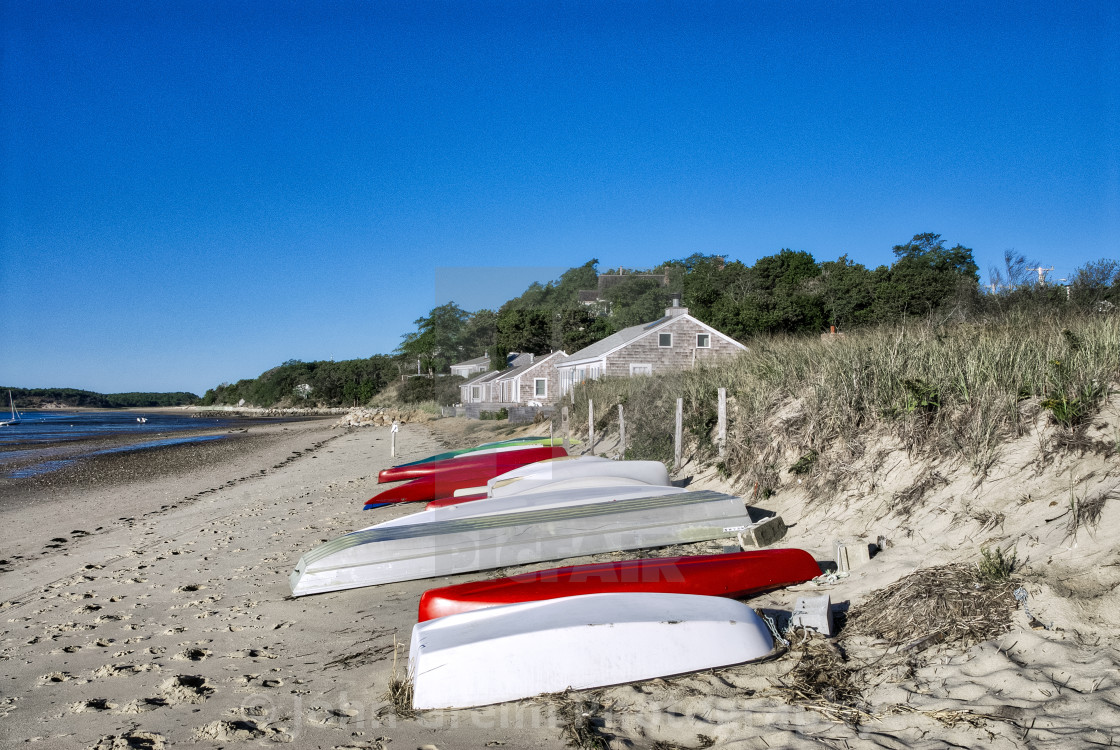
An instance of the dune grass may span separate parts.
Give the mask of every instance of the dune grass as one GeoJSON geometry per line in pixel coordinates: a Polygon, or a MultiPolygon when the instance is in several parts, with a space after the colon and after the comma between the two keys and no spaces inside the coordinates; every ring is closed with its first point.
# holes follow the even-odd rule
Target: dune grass
{"type": "Polygon", "coordinates": [[[938,325],[920,321],[860,330],[836,339],[777,337],[749,341],[750,352],[711,366],[657,377],[604,379],[578,386],[572,411],[573,429],[586,430],[588,399],[595,399],[597,433],[617,428],[617,403],[626,407],[628,457],[672,461],[675,400],[683,397],[687,455],[706,463],[718,463],[715,435],[718,387],[728,389],[728,446],[721,470],[767,492],[777,486],[779,474],[795,466],[812,480],[837,480],[847,464],[865,454],[868,434],[887,435],[911,452],[966,463],[975,474],[984,476],[998,458],[1001,446],[1029,430],[1044,410],[1058,432],[1068,437],[1085,428],[1120,379],[1120,316],[1060,311],[1043,316],[1013,311],[998,318],[938,325]]]}

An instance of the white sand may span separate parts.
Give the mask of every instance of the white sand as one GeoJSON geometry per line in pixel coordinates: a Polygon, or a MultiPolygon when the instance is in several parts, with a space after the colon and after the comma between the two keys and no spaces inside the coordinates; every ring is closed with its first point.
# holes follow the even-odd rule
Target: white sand
{"type": "MultiPolygon", "coordinates": [[[[322,748],[398,748],[565,747],[554,706],[543,700],[397,719],[383,699],[397,651],[401,672],[421,591],[478,576],[439,578],[290,600],[287,577],[300,555],[326,539],[415,508],[360,509],[376,491],[376,471],[390,464],[385,428],[325,432],[309,428],[242,466],[231,480],[228,468],[150,486],[136,485],[113,497],[93,492],[69,499],[68,530],[95,526],[100,516],[134,518],[0,575],[3,674],[0,678],[0,746],[57,748],[262,745],[277,741],[322,748]]],[[[1120,655],[1118,644],[1120,496],[1106,502],[1097,524],[1070,534],[1061,515],[1071,495],[1085,500],[1118,487],[1120,464],[1115,445],[1120,426],[1115,399],[1092,435],[1112,448],[1039,465],[1048,427],[1007,448],[992,477],[978,484],[965,467],[930,467],[888,447],[880,469],[853,467],[863,485],[827,502],[791,488],[758,505],[781,514],[792,527],[782,545],[802,547],[829,561],[835,539],[868,542],[883,534],[892,543],[869,564],[829,587],[804,585],[754,599],[754,607],[787,612],[798,594],[827,592],[842,610],[922,566],[977,559],[980,545],[1016,543],[1032,612],[1053,630],[1033,630],[1020,609],[1008,635],[964,650],[947,643],[922,652],[907,665],[865,670],[864,694],[871,717],[857,728],[785,702],[770,689],[794,664],[792,657],[701,674],[592,691],[571,697],[603,704],[589,709],[613,747],[714,747],[1065,748],[1120,744],[1120,655]],[[893,495],[935,468],[944,476],[911,517],[896,516],[893,495]]],[[[398,439],[404,460],[437,452],[441,448],[426,428],[406,425],[398,439]]],[[[44,510],[22,508],[5,514],[6,528],[32,534],[44,510]]],[[[695,467],[695,486],[722,487],[711,472],[695,467]]],[[[852,644],[853,661],[878,655],[875,644],[852,644]]]]}
{"type": "MultiPolygon", "coordinates": [[[[394,747],[484,747],[489,741],[517,747],[561,747],[557,731],[538,707],[516,705],[478,711],[431,714],[409,721],[378,715],[393,667],[395,644],[399,644],[402,673],[420,593],[440,581],[417,582],[290,600],[287,576],[303,551],[344,532],[415,509],[391,508],[362,512],[362,503],[376,492],[376,472],[390,464],[386,428],[326,432],[308,427],[293,430],[292,442],[241,466],[240,481],[225,478],[228,467],[212,470],[215,491],[172,497],[180,506],[159,511],[168,498],[144,485],[133,486],[115,496],[71,497],[67,530],[101,525],[97,518],[130,515],[136,520],[70,543],[61,550],[0,575],[3,675],[0,679],[0,746],[67,748],[158,746],[162,743],[226,746],[269,741],[293,742],[300,747],[394,747]],[[279,468],[270,468],[297,450],[303,454],[279,468]]],[[[423,427],[405,425],[398,437],[402,457],[420,457],[442,449],[423,427]]],[[[6,514],[8,528],[31,529],[41,512],[25,508],[6,514]]]]}

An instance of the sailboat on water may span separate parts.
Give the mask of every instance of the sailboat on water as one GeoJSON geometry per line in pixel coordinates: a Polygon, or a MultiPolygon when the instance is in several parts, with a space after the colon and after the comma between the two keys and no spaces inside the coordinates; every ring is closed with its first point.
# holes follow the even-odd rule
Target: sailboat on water
{"type": "Polygon", "coordinates": [[[12,398],[11,392],[9,389],[9,398],[11,413],[11,419],[0,420],[0,426],[16,425],[22,423],[22,418],[16,411],[14,407],[14,402],[12,398]]]}

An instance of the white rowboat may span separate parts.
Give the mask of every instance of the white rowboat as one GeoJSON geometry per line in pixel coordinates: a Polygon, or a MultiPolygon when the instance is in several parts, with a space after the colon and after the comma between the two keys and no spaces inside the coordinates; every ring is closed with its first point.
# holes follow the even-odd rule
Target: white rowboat
{"type": "Polygon", "coordinates": [[[579,690],[704,670],[752,661],[767,656],[773,649],[771,634],[754,610],[740,602],[719,597],[654,593],[606,593],[513,604],[456,614],[420,623],[413,627],[408,665],[414,688],[413,707],[417,709],[460,708],[493,704],[572,689],[579,690]]]}
{"type": "Polygon", "coordinates": [[[639,497],[649,497],[682,493],[688,491],[682,488],[636,484],[629,480],[616,479],[587,486],[587,479],[571,480],[578,485],[573,487],[558,486],[555,490],[493,498],[487,498],[425,510],[380,523],[366,528],[375,529],[476,517],[597,503],[609,503],[639,497]]]}
{"type": "Polygon", "coordinates": [[[746,528],[750,520],[741,498],[712,491],[685,491],[679,493],[538,509],[360,530],[321,545],[301,556],[289,579],[293,596],[470,572],[606,552],[648,548],[729,537],[746,528]]]}
{"type": "Polygon", "coordinates": [[[597,481],[605,479],[620,479],[649,485],[670,486],[670,478],[663,463],[656,461],[619,461],[593,457],[577,457],[567,460],[554,460],[537,462],[520,467],[490,480],[487,484],[487,495],[495,497],[545,490],[553,483],[567,483],[563,486],[594,486],[597,481]]]}

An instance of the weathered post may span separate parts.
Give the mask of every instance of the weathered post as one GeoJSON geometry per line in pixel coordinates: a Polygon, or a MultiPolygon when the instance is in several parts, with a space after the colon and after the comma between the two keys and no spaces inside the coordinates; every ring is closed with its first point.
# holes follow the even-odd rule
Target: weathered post
{"type": "Polygon", "coordinates": [[[589,441],[589,452],[594,455],[595,436],[594,425],[594,417],[593,400],[589,399],[588,403],[589,441]]]}
{"type": "Polygon", "coordinates": [[[400,423],[396,420],[394,420],[391,427],[391,437],[390,454],[394,459],[396,456],[396,436],[399,430],[400,423]]]}
{"type": "Polygon", "coordinates": [[[676,403],[675,426],[674,470],[678,470],[682,464],[683,416],[683,398],[678,398],[676,403]]]}
{"type": "Polygon", "coordinates": [[[726,408],[726,388],[718,388],[718,412],[717,416],[718,420],[717,435],[718,450],[720,462],[726,459],[726,454],[727,421],[726,408]]]}
{"type": "Polygon", "coordinates": [[[619,430],[619,457],[625,457],[626,443],[626,436],[623,405],[619,403],[618,408],[619,430]]]}
{"type": "Polygon", "coordinates": [[[561,412],[561,430],[563,434],[563,440],[562,445],[566,452],[570,450],[570,436],[569,415],[568,406],[563,406],[561,412]]]}

